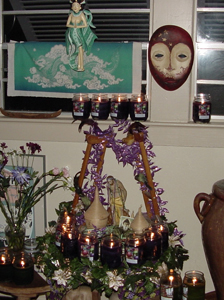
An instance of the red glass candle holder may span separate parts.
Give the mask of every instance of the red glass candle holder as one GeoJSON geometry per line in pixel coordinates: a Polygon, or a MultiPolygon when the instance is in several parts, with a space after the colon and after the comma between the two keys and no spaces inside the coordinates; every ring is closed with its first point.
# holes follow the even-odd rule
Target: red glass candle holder
{"type": "Polygon", "coordinates": [[[113,120],[120,119],[126,120],[128,118],[129,112],[129,101],[128,103],[127,95],[123,94],[114,94],[111,99],[110,115],[113,120]]]}
{"type": "Polygon", "coordinates": [[[90,114],[91,108],[91,103],[89,98],[87,94],[75,94],[72,100],[73,104],[73,112],[72,112],[74,120],[79,120],[88,119],[90,114]]]}
{"type": "Polygon", "coordinates": [[[31,255],[30,255],[26,253],[22,252],[14,256],[12,264],[13,264],[13,282],[18,285],[26,285],[30,284],[33,280],[34,274],[34,266],[33,261],[31,255]]]}
{"type": "Polygon", "coordinates": [[[196,96],[193,103],[193,120],[196,124],[196,122],[203,123],[209,123],[211,118],[211,98],[209,94],[205,94],[201,93],[196,96]]]}
{"type": "Polygon", "coordinates": [[[141,121],[146,121],[148,117],[148,102],[143,95],[132,95],[130,102],[130,116],[132,121],[138,120],[141,121]]]}
{"type": "Polygon", "coordinates": [[[2,248],[0,252],[0,281],[11,281],[12,277],[12,255],[7,248],[2,248]]]}
{"type": "Polygon", "coordinates": [[[110,112],[110,102],[107,94],[93,94],[92,100],[91,103],[91,115],[93,119],[98,120],[107,120],[110,112]]]}
{"type": "Polygon", "coordinates": [[[79,249],[80,257],[85,257],[89,258],[90,261],[97,260],[99,257],[99,243],[97,237],[93,234],[91,230],[86,230],[80,234],[79,237],[78,241],[79,243],[79,249]]]}
{"type": "Polygon", "coordinates": [[[132,233],[127,238],[125,242],[125,255],[126,261],[128,264],[135,265],[140,264],[143,262],[144,258],[144,252],[145,240],[143,235],[132,233]]]}
{"type": "Polygon", "coordinates": [[[121,241],[116,235],[112,234],[111,234],[107,236],[106,236],[102,239],[101,244],[100,258],[103,265],[106,264],[107,264],[109,268],[114,269],[118,268],[121,264],[122,249],[122,245],[121,241]]]}
{"type": "Polygon", "coordinates": [[[144,256],[145,260],[150,260],[154,261],[159,259],[161,255],[162,251],[162,236],[160,232],[154,227],[149,227],[145,232],[145,239],[146,239],[144,251],[144,256]]]}

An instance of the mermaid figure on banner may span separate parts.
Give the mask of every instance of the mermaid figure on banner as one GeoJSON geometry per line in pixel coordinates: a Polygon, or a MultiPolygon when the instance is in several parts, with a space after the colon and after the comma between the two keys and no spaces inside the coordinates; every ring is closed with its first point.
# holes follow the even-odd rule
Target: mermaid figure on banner
{"type": "Polygon", "coordinates": [[[79,3],[78,0],[73,1],[69,1],[72,3],[72,8],[70,11],[66,26],[69,28],[66,31],[66,51],[69,56],[69,63],[71,68],[76,71],[84,71],[84,51],[89,55],[91,50],[92,45],[97,36],[92,32],[91,27],[94,28],[96,27],[92,24],[92,15],[90,11],[82,9],[82,5],[85,4],[85,0],[79,3]],[[78,56],[78,64],[77,66],[76,59],[78,56]]]}

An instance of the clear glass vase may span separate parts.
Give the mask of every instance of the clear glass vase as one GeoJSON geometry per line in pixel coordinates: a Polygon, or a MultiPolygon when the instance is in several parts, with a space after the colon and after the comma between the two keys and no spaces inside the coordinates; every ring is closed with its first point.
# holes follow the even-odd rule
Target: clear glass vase
{"type": "Polygon", "coordinates": [[[16,252],[22,250],[24,246],[25,234],[26,229],[24,225],[17,226],[15,225],[13,229],[11,226],[7,225],[5,228],[5,234],[7,246],[11,249],[16,252]]]}

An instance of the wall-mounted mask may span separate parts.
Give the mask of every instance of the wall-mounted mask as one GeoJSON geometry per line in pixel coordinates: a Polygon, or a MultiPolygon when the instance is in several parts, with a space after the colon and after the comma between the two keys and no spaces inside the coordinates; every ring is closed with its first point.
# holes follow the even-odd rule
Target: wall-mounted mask
{"type": "Polygon", "coordinates": [[[161,27],[154,32],[149,42],[149,49],[148,54],[150,71],[155,80],[160,86],[166,90],[171,91],[178,89],[185,82],[189,75],[191,71],[193,63],[194,55],[194,50],[193,43],[191,37],[188,32],[181,28],[177,26],[171,25],[167,25],[161,27]]]}

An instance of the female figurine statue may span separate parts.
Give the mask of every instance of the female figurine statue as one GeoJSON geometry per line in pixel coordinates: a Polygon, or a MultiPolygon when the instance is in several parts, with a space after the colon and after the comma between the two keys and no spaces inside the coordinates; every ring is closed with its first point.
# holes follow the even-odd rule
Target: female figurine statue
{"type": "Polygon", "coordinates": [[[107,186],[109,205],[110,203],[109,213],[110,213],[113,225],[119,225],[120,219],[121,216],[124,215],[129,216],[128,212],[129,211],[125,209],[125,203],[127,196],[127,192],[122,183],[118,180],[111,176],[107,176],[107,186]]]}
{"type": "Polygon", "coordinates": [[[92,31],[90,27],[95,28],[95,27],[92,23],[92,15],[90,11],[86,10],[82,10],[81,5],[85,3],[85,0],[80,3],[76,0],[72,3],[72,8],[69,15],[66,26],[69,28],[66,31],[66,51],[70,58],[70,64],[69,62],[71,68],[77,71],[84,71],[84,52],[87,52],[87,56],[90,53],[92,45],[94,41],[97,37],[92,31]],[[78,57],[78,65],[77,67],[76,60],[77,55],[78,57]]]}

